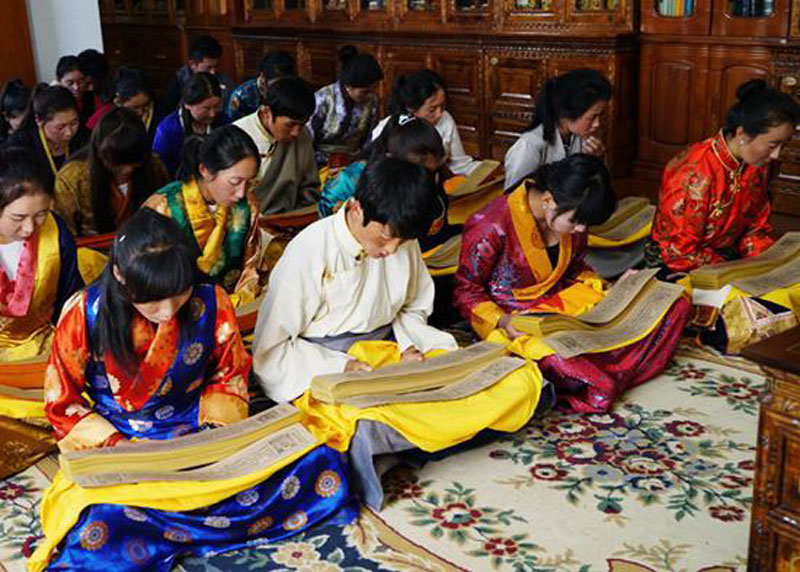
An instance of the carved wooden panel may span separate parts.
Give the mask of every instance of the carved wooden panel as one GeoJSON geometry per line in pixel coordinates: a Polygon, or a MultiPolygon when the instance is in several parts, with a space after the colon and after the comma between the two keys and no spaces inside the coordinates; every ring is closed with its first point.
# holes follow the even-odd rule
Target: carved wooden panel
{"type": "Polygon", "coordinates": [[[459,53],[434,53],[433,69],[441,75],[447,88],[447,108],[456,121],[466,152],[476,156],[482,155],[480,134],[483,130],[483,100],[481,54],[479,50],[471,51],[464,50],[459,53]]]}
{"type": "MultiPolygon", "coordinates": [[[[778,212],[800,216],[800,125],[792,141],[783,148],[778,162],[774,167],[775,176],[772,182],[771,189],[773,197],[773,208],[778,212]]],[[[773,58],[772,69],[772,76],[776,87],[800,100],[800,47],[787,48],[777,48],[773,58]]]]}
{"type": "Polygon", "coordinates": [[[702,139],[708,135],[706,116],[707,111],[706,90],[707,47],[692,45],[644,43],[641,52],[639,87],[639,159],[662,165],[688,145],[702,139]]]}
{"type": "Polygon", "coordinates": [[[736,91],[740,85],[752,79],[768,79],[770,73],[771,59],[771,52],[766,48],[731,46],[712,46],[709,55],[709,100],[707,132],[711,134],[724,124],[728,109],[737,101],[736,91]]]}
{"type": "Polygon", "coordinates": [[[258,67],[262,58],[269,52],[277,50],[282,50],[288,53],[294,60],[299,70],[298,51],[298,43],[294,41],[271,37],[237,36],[234,39],[234,47],[236,59],[236,67],[238,76],[243,79],[255,77],[258,73],[258,67]]]}

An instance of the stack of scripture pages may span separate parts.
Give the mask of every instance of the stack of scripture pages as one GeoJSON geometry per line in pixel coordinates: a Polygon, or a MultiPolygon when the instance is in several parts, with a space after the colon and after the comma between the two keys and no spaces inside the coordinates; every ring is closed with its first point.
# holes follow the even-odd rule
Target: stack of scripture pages
{"type": "Polygon", "coordinates": [[[523,364],[522,360],[506,357],[505,346],[489,342],[483,342],[419,362],[403,362],[368,372],[355,372],[318,376],[313,379],[311,385],[311,394],[313,398],[326,403],[337,404],[346,403],[363,407],[395,402],[414,401],[433,401],[453,399],[456,394],[462,397],[476,392],[494,383],[523,364]]]}
{"type": "Polygon", "coordinates": [[[715,291],[732,285],[753,296],[760,296],[768,292],[800,282],[800,232],[789,232],[760,255],[748,258],[711,265],[704,266],[690,273],[691,285],[696,289],[715,291]]]}
{"type": "Polygon", "coordinates": [[[202,481],[234,478],[255,472],[316,444],[316,440],[300,422],[299,411],[292,405],[280,404],[257,415],[224,427],[162,441],[146,441],[120,444],[116,447],[64,453],[60,457],[61,468],[70,479],[84,487],[102,486],[149,481],[202,481]]]}
{"type": "Polygon", "coordinates": [[[542,338],[543,342],[559,355],[568,358],[585,353],[598,352],[639,339],[655,327],[669,308],[684,292],[683,286],[658,281],[655,276],[659,269],[650,269],[640,271],[617,282],[600,302],[591,310],[575,317],[556,314],[519,315],[512,318],[512,325],[519,331],[542,338]]]}

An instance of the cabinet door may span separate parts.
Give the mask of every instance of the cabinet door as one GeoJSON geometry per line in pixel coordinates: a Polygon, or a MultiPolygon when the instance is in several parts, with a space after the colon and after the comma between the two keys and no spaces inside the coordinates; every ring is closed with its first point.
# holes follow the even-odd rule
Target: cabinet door
{"type": "Polygon", "coordinates": [[[328,44],[322,45],[315,43],[302,43],[304,66],[300,66],[301,61],[298,61],[298,71],[309,82],[315,90],[332,83],[336,82],[338,64],[337,57],[337,46],[333,44],[328,44]]]}
{"type": "Polygon", "coordinates": [[[761,38],[766,37],[786,37],[789,29],[789,0],[714,0],[713,11],[712,33],[721,36],[733,36],[761,38]]]}
{"type": "Polygon", "coordinates": [[[639,113],[639,160],[653,164],[659,169],[676,154],[693,142],[701,140],[709,134],[706,128],[707,98],[706,75],[708,47],[700,45],[643,43],[640,56],[639,113]]]}
{"type": "Polygon", "coordinates": [[[483,101],[481,79],[481,54],[479,50],[471,51],[458,52],[434,53],[433,69],[441,75],[447,88],[447,109],[454,117],[465,149],[467,153],[477,157],[488,152],[488,148],[481,148],[481,141],[486,138],[480,136],[485,130],[482,125],[482,105],[483,101]]]}
{"type": "Polygon", "coordinates": [[[737,101],[736,92],[739,86],[752,79],[761,79],[768,80],[770,74],[771,60],[771,52],[766,48],[761,47],[731,46],[717,46],[710,47],[709,60],[709,93],[706,131],[709,135],[723,126],[729,109],[737,101]]]}
{"type": "Polygon", "coordinates": [[[279,37],[261,37],[257,38],[247,37],[234,37],[234,47],[236,59],[236,68],[238,77],[244,80],[258,76],[258,68],[262,58],[269,52],[280,50],[284,51],[292,57],[299,69],[297,42],[279,37]]]}
{"type": "Polygon", "coordinates": [[[546,77],[547,70],[545,57],[530,53],[522,54],[511,51],[487,50],[484,59],[486,86],[485,116],[487,123],[487,134],[488,156],[502,160],[507,150],[530,124],[532,117],[536,95],[546,77]]]}
{"type": "Polygon", "coordinates": [[[391,97],[391,91],[395,81],[401,75],[415,72],[423,68],[433,68],[433,57],[431,51],[414,47],[400,46],[389,46],[385,48],[385,55],[381,63],[384,74],[384,79],[382,83],[382,88],[385,95],[383,99],[383,107],[388,114],[388,102],[391,97]]]}
{"type": "MultiPolygon", "coordinates": [[[[774,177],[771,184],[773,207],[774,211],[790,214],[794,216],[800,216],[800,126],[798,126],[793,139],[782,150],[778,161],[773,168],[774,177]]],[[[774,81],[781,90],[793,95],[796,99],[800,100],[800,52],[787,49],[778,51],[773,62],[772,76],[774,81]]]]}
{"type": "Polygon", "coordinates": [[[641,25],[642,33],[701,35],[711,34],[711,3],[707,1],[687,0],[642,0],[640,9],[641,25]]]}

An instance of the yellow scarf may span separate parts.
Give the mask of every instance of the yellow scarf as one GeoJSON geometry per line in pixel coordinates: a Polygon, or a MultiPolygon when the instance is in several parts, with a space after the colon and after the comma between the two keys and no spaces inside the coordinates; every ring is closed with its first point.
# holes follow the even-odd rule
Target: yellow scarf
{"type": "Polygon", "coordinates": [[[229,207],[219,205],[213,217],[200,191],[196,181],[192,181],[183,184],[182,189],[188,215],[196,240],[202,251],[202,255],[197,259],[198,266],[204,273],[209,273],[221,254],[226,234],[229,207]]]}
{"type": "MultiPolygon", "coordinates": [[[[47,142],[42,126],[38,126],[38,134],[44,150],[52,171],[55,176],[58,171],[53,157],[47,142]]],[[[65,152],[65,159],[68,160],[69,158],[69,146],[67,145],[65,152]]]]}

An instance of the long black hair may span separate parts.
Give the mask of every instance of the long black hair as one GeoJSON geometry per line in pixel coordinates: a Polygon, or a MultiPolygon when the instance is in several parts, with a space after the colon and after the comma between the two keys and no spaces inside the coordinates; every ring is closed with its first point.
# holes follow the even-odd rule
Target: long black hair
{"type": "Polygon", "coordinates": [[[0,148],[0,214],[6,206],[25,195],[41,194],[53,196],[53,189],[38,167],[37,161],[30,150],[25,147],[13,147],[0,148]]]}
{"type": "Polygon", "coordinates": [[[595,225],[602,224],[610,217],[616,206],[616,201],[609,172],[602,159],[595,156],[583,154],[574,154],[562,160],[540,166],[533,175],[536,191],[541,192],[550,192],[557,206],[556,213],[559,215],[572,210],[576,211],[573,219],[576,224],[595,225]]]}
{"type": "Polygon", "coordinates": [[[132,177],[133,188],[132,207],[136,210],[148,196],[166,183],[156,172],[153,166],[149,139],[142,120],[133,111],[119,107],[111,110],[102,117],[93,131],[87,148],[75,155],[74,160],[86,160],[88,164],[92,207],[95,225],[99,233],[114,232],[114,218],[110,205],[110,190],[113,179],[112,166],[131,164],[139,164],[132,177]]]}
{"type": "Polygon", "coordinates": [[[736,93],[738,100],[728,111],[723,133],[728,136],[732,136],[740,125],[749,137],[755,137],[766,132],[772,127],[783,124],[788,124],[794,127],[800,122],[800,104],[790,95],[768,87],[765,81],[758,79],[754,79],[740,85],[736,93]]]}
{"type": "Polygon", "coordinates": [[[0,95],[0,121],[2,133],[2,137],[6,136],[11,128],[8,122],[8,118],[23,115],[27,112],[30,103],[31,95],[31,90],[23,83],[21,79],[12,79],[6,83],[0,95]]]}
{"type": "Polygon", "coordinates": [[[395,82],[389,104],[389,112],[393,115],[401,115],[411,113],[419,109],[427,99],[433,96],[440,90],[445,89],[445,83],[439,74],[427,69],[421,69],[416,72],[399,76],[395,82]]]}
{"type": "Polygon", "coordinates": [[[197,104],[212,97],[222,97],[222,93],[219,81],[215,75],[205,72],[198,72],[193,74],[185,84],[183,88],[182,97],[179,112],[183,120],[184,134],[187,138],[193,134],[192,127],[193,118],[190,111],[184,106],[197,104]]]}
{"type": "Polygon", "coordinates": [[[200,171],[200,165],[204,165],[209,172],[214,174],[231,167],[242,160],[251,157],[255,159],[258,167],[260,163],[260,154],[255,144],[249,135],[236,125],[227,125],[214,130],[211,134],[204,138],[193,136],[185,141],[183,149],[183,159],[177,175],[179,179],[185,182],[202,178],[200,171]]]}
{"type": "MultiPolygon", "coordinates": [[[[176,222],[148,208],[142,208],[121,226],[112,245],[109,262],[96,282],[100,288],[98,316],[92,332],[92,349],[98,356],[110,352],[120,366],[131,372],[137,367],[132,338],[132,322],[137,311],[132,304],[158,301],[182,294],[197,283],[199,275],[196,262],[196,256],[185,235],[176,222]],[[114,274],[115,268],[124,282],[119,281],[114,274]]],[[[182,340],[187,335],[191,317],[188,302],[177,312],[182,340]]]]}
{"type": "Polygon", "coordinates": [[[588,69],[577,69],[547,80],[537,96],[533,118],[528,130],[532,130],[543,125],[543,139],[551,145],[555,143],[555,135],[560,119],[576,120],[598,102],[611,100],[612,91],[611,85],[607,79],[596,70],[588,69]]]}

